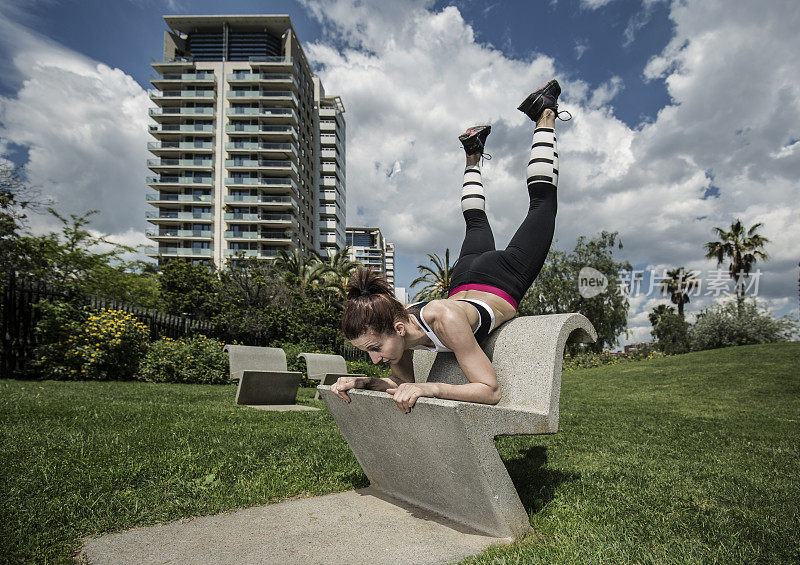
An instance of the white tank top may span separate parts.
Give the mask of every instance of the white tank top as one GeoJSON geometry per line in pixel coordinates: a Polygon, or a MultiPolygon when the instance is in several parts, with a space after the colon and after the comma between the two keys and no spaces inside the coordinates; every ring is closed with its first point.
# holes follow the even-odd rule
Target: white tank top
{"type": "MultiPolygon", "coordinates": [[[[429,350],[439,352],[452,352],[452,350],[446,347],[436,335],[424,319],[423,313],[425,306],[420,309],[420,321],[412,314],[408,314],[430,339],[434,343],[434,347],[430,347],[422,345],[414,347],[413,349],[429,350]]],[[[479,304],[486,309],[490,316],[491,322],[488,333],[494,330],[495,323],[495,317],[494,312],[490,306],[481,300],[473,299],[454,299],[456,300],[479,304]]],[[[481,329],[482,323],[481,320],[473,332],[474,335],[481,329]]],[[[413,306],[415,303],[408,306],[413,306]]]]}

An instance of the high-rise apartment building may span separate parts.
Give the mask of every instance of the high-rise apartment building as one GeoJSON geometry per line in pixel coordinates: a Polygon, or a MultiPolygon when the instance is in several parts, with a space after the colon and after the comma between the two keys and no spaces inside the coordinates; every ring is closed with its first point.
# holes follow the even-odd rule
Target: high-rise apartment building
{"type": "Polygon", "coordinates": [[[315,102],[318,109],[319,121],[319,132],[320,177],[318,237],[320,250],[332,253],[345,247],[346,172],[345,161],[345,134],[344,107],[339,96],[326,97],[324,89],[318,77],[314,77],[315,93],[315,102]]]}
{"type": "Polygon", "coordinates": [[[149,129],[155,140],[147,145],[153,156],[147,163],[154,174],[146,183],[156,191],[146,196],[155,209],[146,213],[151,226],[146,235],[158,244],[147,252],[161,262],[175,256],[222,266],[236,254],[273,259],[281,249],[332,250],[344,248],[345,204],[345,135],[344,108],[338,96],[328,97],[318,79],[314,77],[288,15],[259,16],[165,16],[164,59],[151,63],[157,74],[150,96],[157,106],[149,111],[155,123],[149,129]],[[322,184],[329,175],[336,179],[330,186],[322,184]]]}
{"type": "Polygon", "coordinates": [[[349,258],[354,261],[359,261],[365,266],[385,274],[389,283],[394,287],[394,260],[395,248],[394,244],[386,241],[378,227],[346,227],[346,242],[349,247],[349,258]]]}

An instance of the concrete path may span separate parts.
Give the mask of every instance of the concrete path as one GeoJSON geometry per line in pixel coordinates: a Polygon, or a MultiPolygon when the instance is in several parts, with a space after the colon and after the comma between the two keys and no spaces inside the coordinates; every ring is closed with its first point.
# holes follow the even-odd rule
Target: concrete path
{"type": "Polygon", "coordinates": [[[264,564],[269,563],[292,564],[396,564],[451,563],[479,552],[490,544],[511,540],[487,537],[412,507],[395,505],[370,488],[319,497],[300,499],[218,515],[141,528],[85,540],[81,559],[90,564],[264,564]]]}

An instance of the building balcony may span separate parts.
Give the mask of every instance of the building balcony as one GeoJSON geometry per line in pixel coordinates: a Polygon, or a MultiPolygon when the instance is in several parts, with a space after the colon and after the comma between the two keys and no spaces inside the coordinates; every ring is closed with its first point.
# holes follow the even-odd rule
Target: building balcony
{"type": "Polygon", "coordinates": [[[256,170],[268,173],[291,173],[296,176],[297,174],[297,167],[292,161],[284,160],[261,160],[239,159],[230,159],[225,161],[226,168],[233,170],[256,170]]]}
{"type": "Polygon", "coordinates": [[[215,76],[213,72],[199,71],[192,73],[183,73],[167,72],[163,73],[159,76],[151,76],[150,81],[156,88],[161,89],[172,87],[179,87],[185,84],[210,85],[215,85],[215,76]]]}
{"type": "Polygon", "coordinates": [[[151,66],[157,71],[162,68],[168,71],[175,72],[178,70],[187,69],[194,69],[194,57],[173,57],[171,58],[151,58],[151,66]]]}
{"type": "Polygon", "coordinates": [[[264,143],[237,141],[226,143],[225,148],[230,153],[234,153],[240,151],[251,153],[252,152],[266,152],[287,155],[297,158],[297,151],[295,145],[288,143],[264,143]]]}
{"type": "Polygon", "coordinates": [[[240,107],[234,107],[226,109],[226,115],[230,117],[249,117],[268,118],[271,123],[284,123],[297,124],[298,118],[296,112],[289,108],[262,108],[240,107]]]}
{"type": "Polygon", "coordinates": [[[224,198],[225,204],[250,204],[260,206],[267,206],[271,208],[298,208],[298,204],[294,198],[290,196],[270,195],[229,195],[224,198]]]}
{"type": "Polygon", "coordinates": [[[226,240],[259,240],[266,243],[275,244],[288,245],[293,243],[297,244],[297,240],[289,232],[279,231],[241,231],[236,230],[223,232],[226,240]]]}
{"type": "Polygon", "coordinates": [[[291,91],[264,90],[248,89],[227,90],[226,95],[228,99],[232,99],[238,101],[249,101],[247,100],[260,101],[279,102],[289,104],[295,106],[299,106],[299,101],[295,93],[291,91]]]}
{"type": "Polygon", "coordinates": [[[212,230],[194,230],[172,229],[165,229],[146,229],[146,235],[148,238],[157,239],[163,238],[167,239],[182,238],[187,238],[205,240],[212,240],[212,230]]]}
{"type": "Polygon", "coordinates": [[[151,99],[155,101],[171,99],[179,100],[186,99],[212,101],[216,98],[216,94],[214,90],[160,90],[149,89],[148,93],[151,99]]]}
{"type": "Polygon", "coordinates": [[[262,177],[258,178],[240,177],[229,177],[224,179],[224,185],[233,187],[240,186],[244,187],[275,188],[282,189],[285,191],[290,190],[297,193],[297,185],[295,181],[290,178],[262,177]]]}
{"type": "Polygon", "coordinates": [[[165,118],[196,117],[212,117],[215,113],[214,108],[206,107],[159,107],[157,108],[149,108],[148,113],[154,120],[158,121],[165,118]]]}
{"type": "Polygon", "coordinates": [[[224,232],[224,237],[227,239],[231,239],[250,240],[259,238],[259,232],[255,230],[250,231],[238,230],[229,230],[224,232]]]}
{"type": "Polygon", "coordinates": [[[288,66],[290,67],[294,65],[294,58],[281,56],[251,56],[248,60],[252,67],[277,67],[288,66]]]}
{"type": "Polygon", "coordinates": [[[186,176],[167,176],[163,175],[159,177],[146,177],[146,183],[151,186],[159,185],[158,186],[174,185],[178,186],[185,185],[201,186],[209,188],[213,186],[213,177],[209,176],[198,177],[186,176]]]}
{"type": "Polygon", "coordinates": [[[334,203],[344,210],[345,207],[345,203],[344,199],[338,191],[334,190],[321,190],[319,193],[319,203],[323,205],[330,205],[334,203]]]}
{"type": "Polygon", "coordinates": [[[292,227],[297,228],[298,224],[297,219],[291,214],[269,213],[225,213],[224,216],[225,221],[232,223],[244,222],[247,223],[255,223],[285,227],[292,227]]]}
{"type": "Polygon", "coordinates": [[[335,217],[340,218],[342,211],[342,209],[334,205],[324,205],[320,204],[318,208],[318,214],[323,215],[335,217]]]}
{"type": "Polygon", "coordinates": [[[336,132],[336,121],[320,119],[319,123],[320,131],[323,132],[336,132]]]}
{"type": "Polygon", "coordinates": [[[339,224],[336,220],[324,220],[320,219],[318,223],[320,229],[331,230],[336,230],[339,224]]]}
{"type": "Polygon", "coordinates": [[[178,159],[160,158],[158,159],[148,159],[147,162],[148,167],[154,170],[159,169],[187,168],[197,170],[213,170],[213,160],[209,159],[178,159]]]}
{"type": "Polygon", "coordinates": [[[157,154],[163,153],[168,154],[180,151],[203,152],[213,152],[214,147],[214,143],[210,141],[196,141],[190,142],[168,141],[163,141],[159,142],[148,142],[147,147],[152,153],[157,154]]]}
{"type": "Polygon", "coordinates": [[[238,134],[251,135],[256,134],[282,140],[290,139],[296,141],[298,137],[297,131],[292,125],[279,125],[247,124],[238,123],[227,125],[225,129],[228,134],[234,136],[238,134]]]}
{"type": "Polygon", "coordinates": [[[298,84],[296,79],[293,74],[285,73],[261,73],[239,72],[226,75],[226,79],[230,85],[254,83],[261,85],[273,85],[286,87],[290,87],[294,90],[297,90],[298,84]]]}
{"type": "Polygon", "coordinates": [[[146,201],[154,204],[185,203],[201,203],[205,202],[209,203],[213,202],[213,195],[195,195],[185,194],[157,193],[155,194],[146,194],[146,201]]]}
{"type": "Polygon", "coordinates": [[[225,249],[223,254],[227,257],[234,258],[237,256],[261,258],[273,259],[279,256],[279,252],[276,250],[259,250],[225,249]]]}
{"type": "Polygon", "coordinates": [[[164,210],[159,210],[157,211],[146,211],[145,218],[149,221],[155,223],[159,221],[180,221],[184,220],[199,221],[213,221],[213,213],[183,212],[164,210]]]}
{"type": "Polygon", "coordinates": [[[184,134],[212,136],[214,132],[214,124],[160,124],[158,125],[150,125],[148,129],[151,134],[157,138],[163,135],[184,134]]]}
{"type": "Polygon", "coordinates": [[[320,244],[325,244],[334,245],[338,243],[337,236],[336,232],[330,233],[332,232],[321,232],[319,235],[320,240],[320,244]]]}
{"type": "Polygon", "coordinates": [[[145,255],[156,257],[159,256],[184,256],[207,257],[211,257],[212,251],[210,248],[192,248],[170,247],[165,248],[155,247],[145,247],[145,255]]]}

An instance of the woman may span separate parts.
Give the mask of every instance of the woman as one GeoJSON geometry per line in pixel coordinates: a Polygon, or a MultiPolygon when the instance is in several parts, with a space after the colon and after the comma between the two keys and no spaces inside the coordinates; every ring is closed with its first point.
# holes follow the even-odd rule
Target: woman
{"type": "Polygon", "coordinates": [[[356,347],[367,352],[374,363],[389,362],[392,376],[384,379],[365,377],[341,377],[330,390],[346,402],[350,401],[347,391],[356,387],[384,391],[392,395],[399,409],[407,414],[418,398],[422,396],[494,404],[502,398],[496,375],[490,361],[479,345],[495,328],[514,317],[519,302],[540,271],[552,243],[557,205],[558,158],[554,128],[560,87],[554,79],[530,95],[519,107],[536,124],[527,172],[527,181],[530,203],[528,214],[505,250],[495,250],[494,239],[484,208],[485,198],[481,181],[480,162],[491,126],[472,126],[460,138],[466,153],[466,166],[462,188],[461,206],[466,223],[466,233],[459,258],[453,270],[449,298],[414,304],[404,308],[395,298],[387,281],[369,270],[359,269],[350,285],[342,325],[344,334],[356,347]],[[441,351],[452,351],[469,382],[462,385],[414,382],[411,350],[420,348],[441,351]]]}

